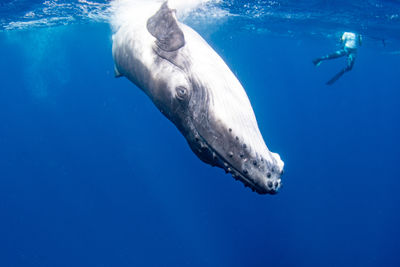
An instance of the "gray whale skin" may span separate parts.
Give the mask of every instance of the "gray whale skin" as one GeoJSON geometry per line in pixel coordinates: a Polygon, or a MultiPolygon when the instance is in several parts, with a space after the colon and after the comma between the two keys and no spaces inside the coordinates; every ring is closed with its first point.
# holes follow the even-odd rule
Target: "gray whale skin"
{"type": "Polygon", "coordinates": [[[118,28],[114,31],[112,52],[115,64],[115,70],[116,76],[124,76],[146,93],[157,107],[169,120],[173,122],[186,139],[193,152],[205,163],[222,168],[234,178],[250,188],[260,194],[275,194],[281,186],[281,176],[283,172],[283,163],[278,154],[269,151],[259,130],[255,116],[248,97],[239,81],[220,57],[207,43],[201,36],[188,26],[178,21],[175,14],[175,10],[170,9],[166,1],[160,5],[147,7],[131,22],[121,23],[118,28]]]}

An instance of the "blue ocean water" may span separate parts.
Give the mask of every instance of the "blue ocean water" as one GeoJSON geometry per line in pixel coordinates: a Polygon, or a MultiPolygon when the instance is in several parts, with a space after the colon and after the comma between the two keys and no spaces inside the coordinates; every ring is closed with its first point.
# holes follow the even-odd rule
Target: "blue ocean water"
{"type": "Polygon", "coordinates": [[[282,190],[276,195],[257,195],[220,170],[202,163],[191,151],[185,140],[173,125],[157,110],[148,97],[125,78],[114,78],[111,50],[111,30],[107,20],[108,1],[1,1],[0,67],[0,266],[388,266],[400,266],[400,172],[398,166],[400,146],[399,74],[400,66],[400,3],[396,1],[321,1],[219,1],[207,3],[199,14],[185,18],[213,47],[224,59],[242,83],[251,101],[262,133],[270,150],[280,154],[285,163],[282,190]],[[364,37],[354,68],[331,87],[324,83],[345,65],[345,58],[324,62],[317,68],[311,63],[312,59],[338,49],[337,39],[345,29],[360,32],[364,37]],[[204,8],[218,12],[203,18],[204,8]]]}

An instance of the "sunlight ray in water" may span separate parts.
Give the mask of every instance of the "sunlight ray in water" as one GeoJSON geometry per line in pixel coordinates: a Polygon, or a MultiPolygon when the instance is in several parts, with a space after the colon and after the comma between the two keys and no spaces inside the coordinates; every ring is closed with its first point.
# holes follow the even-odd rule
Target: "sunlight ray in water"
{"type": "Polygon", "coordinates": [[[69,71],[66,57],[66,53],[60,43],[62,43],[60,40],[65,33],[65,28],[60,27],[54,28],[48,27],[46,28],[34,28],[29,31],[11,31],[6,33],[6,41],[14,46],[20,51],[22,56],[26,62],[30,62],[25,68],[21,70],[21,74],[25,83],[25,87],[34,98],[38,100],[45,100],[49,95],[53,95],[56,93],[53,88],[51,91],[51,81],[48,74],[49,70],[53,74],[58,84],[65,85],[69,79],[69,71]],[[25,46],[26,42],[31,46],[25,46]]]}

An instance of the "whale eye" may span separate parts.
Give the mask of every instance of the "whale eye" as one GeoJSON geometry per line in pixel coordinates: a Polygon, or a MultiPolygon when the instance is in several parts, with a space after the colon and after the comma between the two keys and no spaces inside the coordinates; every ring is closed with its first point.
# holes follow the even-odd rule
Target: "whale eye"
{"type": "Polygon", "coordinates": [[[177,88],[176,86],[176,91],[177,97],[179,100],[183,100],[187,99],[188,95],[187,89],[186,88],[182,86],[178,86],[177,88]]]}

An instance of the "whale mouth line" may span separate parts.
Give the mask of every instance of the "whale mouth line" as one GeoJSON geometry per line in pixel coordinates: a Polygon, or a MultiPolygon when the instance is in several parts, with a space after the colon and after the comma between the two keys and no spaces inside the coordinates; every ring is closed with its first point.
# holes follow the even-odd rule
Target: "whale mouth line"
{"type": "Polygon", "coordinates": [[[196,131],[197,133],[196,140],[200,147],[197,152],[201,154],[205,154],[208,152],[212,159],[211,166],[218,166],[224,169],[226,174],[230,173],[235,180],[239,180],[243,183],[245,187],[249,187],[252,191],[261,194],[276,194],[277,192],[275,189],[267,190],[254,183],[230,163],[222,156],[206,141],[204,137],[199,134],[197,130],[196,131]]]}
{"type": "Polygon", "coordinates": [[[254,193],[254,191],[261,194],[272,193],[274,192],[272,191],[267,191],[264,189],[263,189],[254,183],[252,182],[245,176],[230,164],[228,162],[229,167],[225,168],[227,169],[224,168],[227,173],[230,173],[235,180],[239,180],[243,183],[245,187],[249,187],[254,193]],[[228,168],[232,168],[231,169],[229,172],[228,168]]]}

